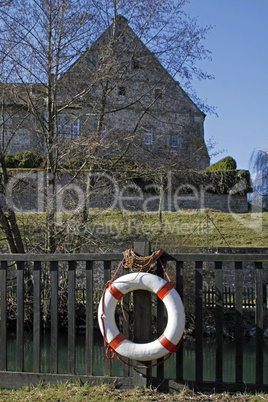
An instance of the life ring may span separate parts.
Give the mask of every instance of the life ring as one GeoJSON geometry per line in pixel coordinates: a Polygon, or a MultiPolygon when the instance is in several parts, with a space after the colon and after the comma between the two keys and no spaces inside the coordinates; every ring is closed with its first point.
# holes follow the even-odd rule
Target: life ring
{"type": "Polygon", "coordinates": [[[104,293],[101,299],[98,310],[98,321],[101,332],[112,350],[121,355],[127,358],[140,361],[147,361],[160,358],[171,352],[176,351],[176,346],[179,342],[183,334],[185,322],[184,308],[180,296],[174,288],[174,284],[163,279],[155,275],[148,273],[141,272],[139,273],[131,273],[123,276],[115,280],[107,289],[104,293]],[[168,315],[167,325],[162,336],[155,340],[149,343],[135,343],[124,338],[119,331],[115,322],[115,310],[117,302],[127,293],[136,290],[147,290],[153,292],[162,300],[166,307],[168,315]]]}

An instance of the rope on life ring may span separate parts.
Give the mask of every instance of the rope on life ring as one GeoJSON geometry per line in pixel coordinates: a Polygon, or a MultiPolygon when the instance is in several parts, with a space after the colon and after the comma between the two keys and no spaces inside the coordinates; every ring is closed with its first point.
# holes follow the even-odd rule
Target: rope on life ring
{"type": "Polygon", "coordinates": [[[112,282],[108,282],[107,287],[104,291],[98,309],[98,323],[108,349],[112,352],[113,357],[115,353],[130,359],[141,361],[147,361],[160,358],[171,352],[175,352],[183,334],[185,322],[184,308],[180,296],[174,288],[174,284],[152,274],[144,272],[131,273],[119,278],[112,282]],[[148,343],[135,343],[124,338],[119,331],[115,322],[115,310],[117,302],[127,293],[136,290],[146,290],[154,293],[164,302],[168,315],[167,325],[163,334],[157,339],[148,343]]]}
{"type": "Polygon", "coordinates": [[[162,255],[165,251],[162,249],[155,251],[150,255],[145,257],[143,257],[136,255],[133,249],[128,249],[123,252],[124,258],[124,268],[130,268],[132,272],[138,272],[136,271],[143,272],[147,272],[152,271],[153,273],[156,269],[157,261],[162,255]]]}

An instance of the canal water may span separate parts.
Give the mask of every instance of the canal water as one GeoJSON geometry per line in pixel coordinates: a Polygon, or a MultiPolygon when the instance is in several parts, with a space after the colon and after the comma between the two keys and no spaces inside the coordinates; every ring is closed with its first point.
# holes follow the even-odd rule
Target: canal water
{"type": "MultiPolygon", "coordinates": [[[[203,347],[204,381],[215,381],[215,376],[216,346],[215,340],[208,338],[204,338],[203,347]]],[[[244,346],[243,365],[244,375],[243,379],[245,383],[255,383],[255,344],[253,340],[248,341],[244,340],[244,346]]],[[[223,364],[223,382],[235,382],[235,342],[224,342],[223,353],[224,357],[223,364]]],[[[189,339],[184,342],[184,354],[183,358],[184,376],[185,380],[195,380],[195,344],[194,339],[189,339]]],[[[94,375],[103,375],[103,371],[105,355],[105,351],[102,338],[97,334],[94,339],[93,367],[94,375]]],[[[81,375],[86,374],[85,334],[79,332],[76,336],[76,362],[77,374],[81,375]]],[[[63,374],[67,374],[68,362],[68,338],[66,333],[59,333],[59,373],[63,374]]],[[[41,348],[41,371],[47,374],[50,370],[50,336],[49,332],[42,333],[41,348]]],[[[14,334],[9,334],[7,347],[8,367],[8,371],[16,371],[16,339],[14,334]]],[[[32,372],[33,368],[33,344],[31,335],[26,334],[24,351],[25,355],[25,371],[32,372]]],[[[166,378],[175,379],[175,356],[171,356],[171,358],[165,362],[165,369],[164,374],[166,378]]],[[[113,376],[123,376],[123,364],[114,357],[111,367],[113,376]]],[[[266,339],[264,347],[264,383],[268,385],[268,342],[266,339]]],[[[152,375],[156,375],[156,370],[154,367],[152,375]]]]}

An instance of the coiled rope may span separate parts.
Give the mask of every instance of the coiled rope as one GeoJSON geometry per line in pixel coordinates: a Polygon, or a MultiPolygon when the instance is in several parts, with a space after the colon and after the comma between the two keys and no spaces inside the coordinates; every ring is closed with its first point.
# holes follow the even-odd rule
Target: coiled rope
{"type": "Polygon", "coordinates": [[[124,267],[130,269],[134,272],[152,272],[156,271],[157,261],[162,255],[165,251],[161,249],[152,253],[150,256],[142,257],[136,255],[133,249],[128,249],[123,252],[123,253],[125,261],[124,263],[124,267]]]}

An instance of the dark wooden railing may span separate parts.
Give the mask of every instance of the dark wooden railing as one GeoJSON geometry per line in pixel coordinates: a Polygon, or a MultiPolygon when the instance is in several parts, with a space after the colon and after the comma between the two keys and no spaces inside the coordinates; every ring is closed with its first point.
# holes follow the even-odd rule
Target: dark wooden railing
{"type": "MultiPolygon", "coordinates": [[[[115,381],[123,387],[132,387],[135,383],[129,373],[128,367],[124,367],[124,377],[111,377],[111,362],[105,358],[104,376],[93,376],[94,322],[93,318],[94,302],[93,298],[95,282],[94,277],[95,261],[103,261],[103,286],[111,277],[113,262],[121,261],[122,253],[98,254],[55,254],[51,255],[21,254],[11,255],[3,253],[0,257],[0,292],[1,298],[0,307],[1,319],[0,342],[0,388],[12,388],[32,383],[65,381],[77,377],[75,362],[76,336],[76,322],[75,312],[76,298],[77,264],[82,262],[85,276],[85,283],[86,335],[85,340],[86,362],[86,374],[80,377],[81,381],[96,384],[115,381]],[[59,281],[59,265],[63,262],[68,263],[68,302],[66,307],[68,311],[68,375],[58,374],[59,318],[58,307],[59,281]],[[7,298],[8,266],[16,262],[16,268],[16,372],[8,372],[7,349],[7,298]],[[25,295],[25,266],[33,263],[33,331],[33,373],[24,372],[24,331],[25,295]],[[41,344],[42,314],[41,309],[42,289],[42,271],[44,266],[49,267],[51,308],[50,315],[50,335],[51,339],[50,356],[50,374],[41,373],[41,344]]],[[[255,269],[255,284],[254,303],[256,334],[256,351],[255,382],[246,386],[248,390],[268,390],[268,384],[263,384],[264,316],[264,287],[263,262],[268,262],[268,253],[253,253],[251,249],[251,254],[199,253],[164,254],[163,259],[169,260],[169,265],[173,266],[176,289],[183,298],[185,265],[189,263],[194,264],[195,274],[195,289],[194,293],[195,313],[195,381],[188,381],[184,378],[183,365],[183,343],[176,355],[176,380],[164,379],[163,365],[157,368],[157,378],[150,378],[151,384],[175,388],[180,384],[185,383],[205,389],[206,388],[221,390],[245,390],[243,375],[243,311],[245,296],[243,292],[243,264],[253,262],[255,269]],[[224,262],[233,262],[235,274],[235,298],[234,302],[235,324],[236,359],[235,369],[236,377],[235,383],[229,384],[223,382],[223,320],[225,305],[225,292],[222,279],[224,262]],[[214,265],[215,286],[213,290],[213,307],[215,311],[216,337],[216,363],[215,382],[207,383],[203,381],[203,314],[205,306],[203,275],[204,262],[208,262],[214,265]]],[[[159,303],[157,321],[157,331],[161,334],[163,330],[163,307],[159,303]]],[[[123,336],[128,337],[128,324],[124,323],[123,336]]],[[[124,298],[126,312],[128,312],[128,298],[124,298]]],[[[123,274],[129,272],[123,268],[123,274]]]]}

